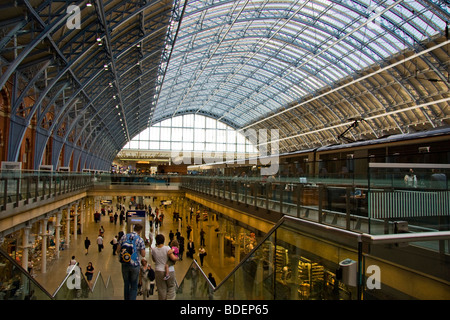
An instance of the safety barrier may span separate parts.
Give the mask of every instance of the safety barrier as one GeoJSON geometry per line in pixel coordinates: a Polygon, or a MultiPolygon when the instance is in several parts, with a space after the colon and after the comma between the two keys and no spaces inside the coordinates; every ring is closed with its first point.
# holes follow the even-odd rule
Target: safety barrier
{"type": "Polygon", "coordinates": [[[369,217],[377,219],[400,218],[430,217],[435,216],[446,216],[450,215],[450,191],[425,191],[403,190],[387,191],[383,190],[377,191],[374,190],[369,193],[369,217]]]}

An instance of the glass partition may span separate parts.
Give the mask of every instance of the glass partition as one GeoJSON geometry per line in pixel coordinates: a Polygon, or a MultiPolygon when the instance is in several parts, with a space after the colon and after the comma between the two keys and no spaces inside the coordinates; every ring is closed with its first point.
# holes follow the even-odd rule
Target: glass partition
{"type": "Polygon", "coordinates": [[[365,274],[362,281],[363,297],[367,300],[407,299],[418,300],[450,300],[450,278],[448,257],[449,253],[450,237],[450,231],[436,232],[407,233],[384,235],[366,235],[362,236],[363,244],[363,253],[362,257],[365,274]]]}
{"type": "Polygon", "coordinates": [[[0,250],[0,300],[51,300],[52,298],[50,294],[34,280],[28,272],[21,267],[6,253],[2,250],[0,250]]]}
{"type": "Polygon", "coordinates": [[[187,271],[185,276],[181,282],[177,290],[176,299],[179,300],[212,300],[214,295],[214,287],[209,280],[201,268],[194,259],[191,265],[187,271]]]}
{"type": "Polygon", "coordinates": [[[281,224],[275,227],[267,236],[264,241],[255,248],[233,271],[226,279],[219,284],[214,293],[214,299],[223,300],[251,300],[255,299],[268,300],[333,300],[337,299],[350,300],[357,299],[357,289],[356,282],[347,283],[342,280],[338,270],[341,261],[348,259],[357,263],[358,257],[356,237],[352,240],[353,245],[335,244],[325,239],[302,232],[296,223],[287,219],[283,219],[281,224]]]}
{"type": "Polygon", "coordinates": [[[67,172],[40,170],[35,171],[21,170],[0,170],[0,210],[5,210],[17,207],[23,204],[28,204],[64,194],[91,186],[93,182],[94,177],[87,173],[67,172]]]}
{"type": "Polygon", "coordinates": [[[78,265],[73,266],[69,266],[67,270],[67,274],[56,291],[53,296],[57,300],[87,300],[92,299],[94,300],[109,299],[114,296],[114,288],[111,280],[109,277],[106,285],[101,272],[98,273],[91,287],[85,277],[78,265]]]}
{"type": "Polygon", "coordinates": [[[361,232],[368,232],[368,188],[342,185],[337,186],[321,184],[293,182],[276,182],[262,181],[256,178],[245,178],[185,176],[182,181],[182,186],[187,189],[199,192],[222,199],[228,199],[247,206],[253,206],[280,213],[346,229],[361,232]]]}
{"type": "Polygon", "coordinates": [[[375,234],[385,234],[415,232],[430,232],[450,230],[450,192],[449,188],[450,170],[449,164],[403,163],[370,163],[369,168],[368,195],[368,215],[370,228],[368,233],[375,234]]]}
{"type": "Polygon", "coordinates": [[[95,282],[94,282],[91,290],[90,299],[98,300],[110,298],[114,296],[114,289],[112,281],[110,277],[107,280],[107,282],[104,281],[103,276],[100,272],[97,275],[95,282]]]}
{"type": "Polygon", "coordinates": [[[77,265],[67,267],[67,273],[65,277],[56,291],[53,295],[56,300],[81,300],[90,298],[91,294],[91,290],[89,285],[83,274],[81,268],[77,265]]]}

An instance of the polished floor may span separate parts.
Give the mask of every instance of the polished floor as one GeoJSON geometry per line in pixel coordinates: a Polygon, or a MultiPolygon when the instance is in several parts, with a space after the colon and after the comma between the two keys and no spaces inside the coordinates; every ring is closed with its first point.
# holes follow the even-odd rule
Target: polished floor
{"type": "MultiPolygon", "coordinates": [[[[100,272],[105,282],[110,276],[114,289],[114,295],[111,299],[123,300],[123,282],[121,274],[121,265],[116,255],[112,254],[112,246],[110,242],[113,238],[121,230],[125,232],[125,225],[116,224],[109,222],[109,218],[102,216],[100,223],[94,222],[93,216],[86,216],[84,227],[83,234],[78,234],[76,240],[72,234],[71,240],[68,248],[60,252],[60,258],[52,261],[48,264],[46,273],[36,272],[35,277],[38,282],[42,284],[47,291],[52,294],[56,291],[66,275],[66,271],[72,256],[75,256],[75,258],[84,273],[89,262],[92,262],[94,269],[94,280],[98,272],[100,272]],[[99,253],[96,241],[101,225],[104,229],[104,250],[99,253]],[[87,236],[91,240],[91,245],[87,254],[85,254],[84,241],[87,236]]],[[[234,267],[235,263],[234,258],[225,256],[223,265],[219,265],[217,256],[218,244],[217,238],[208,239],[208,235],[206,235],[206,246],[210,245],[207,241],[212,241],[211,245],[212,251],[205,257],[203,270],[206,275],[211,272],[216,280],[218,285],[234,267]]],[[[157,233],[162,233],[168,241],[170,229],[174,232],[179,228],[179,224],[173,221],[173,208],[169,208],[164,211],[165,216],[163,224],[157,231],[152,233],[154,247],[154,237],[157,233]]],[[[181,283],[182,280],[193,260],[189,258],[184,254],[183,260],[177,262],[175,266],[177,282],[181,283]]],[[[199,248],[200,242],[199,232],[202,227],[201,222],[198,224],[194,222],[190,224],[193,228],[192,237],[196,248],[199,248]]],[[[151,247],[146,247],[146,259],[154,268],[154,264],[151,258],[151,247]]],[[[144,199],[145,203],[155,209],[157,204],[148,199],[144,199]]],[[[187,239],[186,230],[186,224],[183,224],[181,230],[183,236],[187,239]]],[[[146,233],[148,239],[150,234],[149,222],[147,220],[146,233]]],[[[193,257],[198,261],[198,249],[193,257]]],[[[156,293],[148,299],[157,299],[156,293]]],[[[115,202],[111,206],[115,209],[115,202]]],[[[137,297],[142,300],[142,295],[137,297]]],[[[213,221],[214,224],[218,223],[213,221]]]]}

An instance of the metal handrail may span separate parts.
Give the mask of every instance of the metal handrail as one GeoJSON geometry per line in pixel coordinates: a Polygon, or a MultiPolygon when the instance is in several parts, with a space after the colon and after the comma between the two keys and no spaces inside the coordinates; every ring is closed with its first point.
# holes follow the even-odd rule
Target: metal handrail
{"type": "Polygon", "coordinates": [[[429,241],[450,240],[450,231],[438,231],[436,232],[431,232],[409,233],[392,234],[386,235],[381,235],[361,234],[361,241],[365,243],[377,245],[378,244],[392,244],[400,242],[410,242],[425,241],[429,241]]]}
{"type": "Polygon", "coordinates": [[[6,259],[15,266],[13,267],[21,271],[21,274],[28,278],[29,282],[30,281],[37,287],[46,295],[47,295],[49,299],[54,299],[54,297],[35,279],[31,276],[29,272],[22,267],[18,262],[7,254],[4,250],[0,248],[0,255],[6,259]]]}

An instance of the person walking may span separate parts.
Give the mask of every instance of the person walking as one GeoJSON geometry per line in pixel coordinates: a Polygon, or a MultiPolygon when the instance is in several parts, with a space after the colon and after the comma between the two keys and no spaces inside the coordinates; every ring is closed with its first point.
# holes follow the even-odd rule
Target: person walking
{"type": "Polygon", "coordinates": [[[154,270],[152,269],[150,265],[144,257],[141,261],[140,274],[140,278],[139,283],[142,289],[143,299],[146,300],[149,296],[153,294],[153,292],[155,276],[154,270]],[[153,284],[153,288],[151,288],[152,283],[153,284]]]}
{"type": "Polygon", "coordinates": [[[117,235],[111,240],[110,244],[112,245],[113,255],[116,255],[117,248],[118,246],[118,242],[117,235]]]}
{"type": "Polygon", "coordinates": [[[195,258],[193,256],[195,252],[195,246],[193,241],[191,240],[193,239],[189,239],[189,241],[187,246],[188,254],[187,252],[187,257],[191,258],[191,259],[195,258]]]}
{"type": "Polygon", "coordinates": [[[184,246],[184,240],[185,240],[183,236],[181,235],[180,235],[179,239],[178,243],[179,241],[179,260],[182,261],[183,259],[183,254],[185,249],[184,246]]]}
{"type": "Polygon", "coordinates": [[[212,273],[209,273],[208,275],[208,279],[211,284],[213,287],[208,286],[208,291],[209,299],[212,300],[214,299],[214,289],[217,285],[216,284],[215,278],[213,277],[212,273]]]}
{"type": "Polygon", "coordinates": [[[134,226],[134,231],[130,233],[123,235],[119,242],[117,252],[119,255],[121,264],[123,281],[124,281],[124,300],[136,300],[139,280],[140,268],[139,254],[145,259],[145,241],[139,236],[142,229],[141,225],[138,224],[134,226]]]}
{"type": "Polygon", "coordinates": [[[168,245],[170,245],[174,239],[174,234],[172,230],[170,230],[169,235],[169,241],[168,245]]]}
{"type": "Polygon", "coordinates": [[[92,280],[94,272],[94,268],[92,264],[92,262],[89,262],[86,268],[86,272],[85,273],[86,279],[90,287],[92,288],[92,280]]]}
{"type": "Polygon", "coordinates": [[[199,256],[201,264],[202,268],[203,266],[204,258],[207,254],[205,249],[203,248],[205,247],[200,247],[199,250],[199,256]]]}
{"type": "Polygon", "coordinates": [[[74,255],[73,257],[72,255],[70,262],[69,261],[69,266],[72,266],[77,264],[77,262],[74,255]]]}
{"type": "Polygon", "coordinates": [[[103,248],[103,238],[100,234],[97,239],[98,251],[99,252],[101,252],[103,248]]]}
{"type": "Polygon", "coordinates": [[[186,230],[187,234],[187,239],[190,239],[190,235],[192,231],[192,228],[189,224],[187,227],[187,232],[186,230]]]}
{"type": "Polygon", "coordinates": [[[213,273],[209,273],[208,275],[208,279],[213,286],[216,287],[217,285],[215,279],[212,274],[213,273]]]}
{"type": "Polygon", "coordinates": [[[149,291],[149,295],[153,295],[155,286],[155,272],[152,268],[150,264],[148,264],[149,268],[148,275],[149,281],[150,279],[149,285],[150,283],[149,291]]]}
{"type": "Polygon", "coordinates": [[[85,254],[86,255],[88,254],[88,250],[90,246],[91,243],[89,239],[88,238],[87,236],[86,239],[84,241],[85,251],[86,249],[85,254]]]}
{"type": "Polygon", "coordinates": [[[205,246],[205,236],[206,232],[202,229],[201,228],[200,235],[200,246],[205,246]]]}
{"type": "Polygon", "coordinates": [[[165,245],[165,238],[163,234],[158,234],[155,238],[156,246],[152,250],[152,258],[155,263],[155,278],[158,294],[158,300],[174,300],[176,295],[176,288],[175,269],[172,264],[169,268],[169,273],[170,277],[166,280],[164,280],[165,276],[165,266],[169,259],[176,262],[177,258],[173,253],[173,251],[170,247],[165,245]]]}

